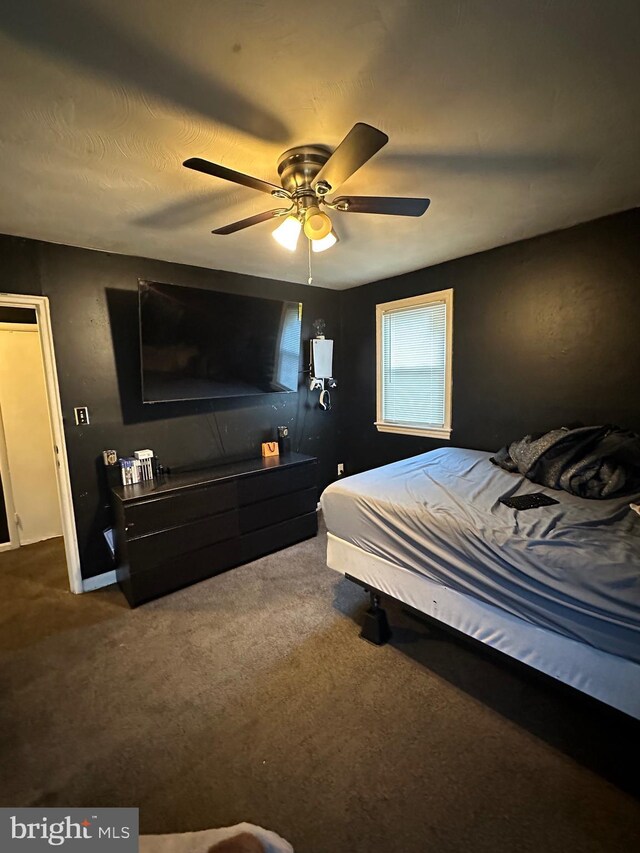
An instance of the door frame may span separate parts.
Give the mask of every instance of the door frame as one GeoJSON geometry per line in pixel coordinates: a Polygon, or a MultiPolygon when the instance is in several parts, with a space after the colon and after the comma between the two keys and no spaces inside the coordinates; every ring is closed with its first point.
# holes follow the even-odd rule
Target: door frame
{"type": "Polygon", "coordinates": [[[64,430],[64,426],[50,316],[49,299],[44,296],[22,295],[0,292],[0,307],[33,308],[36,313],[44,370],[48,405],[57,461],[57,480],[61,519],[69,582],[71,592],[78,594],[83,592],[83,587],[68,460],[64,430]]]}
{"type": "Polygon", "coordinates": [[[4,497],[4,501],[9,537],[9,541],[0,544],[0,552],[16,549],[20,547],[19,533],[16,518],[10,474],[2,414],[2,410],[0,407],[0,477],[1,483],[0,487],[4,497]]]}

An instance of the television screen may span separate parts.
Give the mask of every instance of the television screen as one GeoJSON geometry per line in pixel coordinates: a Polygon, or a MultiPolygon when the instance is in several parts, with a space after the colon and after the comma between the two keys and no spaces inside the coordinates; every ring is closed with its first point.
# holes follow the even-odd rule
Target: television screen
{"type": "Polygon", "coordinates": [[[139,320],[143,402],[148,403],[243,396],[297,391],[299,373],[302,303],[282,301],[145,281],[139,282],[139,320]]]}

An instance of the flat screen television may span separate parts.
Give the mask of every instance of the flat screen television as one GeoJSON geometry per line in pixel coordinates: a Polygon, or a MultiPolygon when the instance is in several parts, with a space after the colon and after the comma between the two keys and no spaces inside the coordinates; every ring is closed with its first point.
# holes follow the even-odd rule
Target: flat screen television
{"type": "Polygon", "coordinates": [[[297,391],[300,361],[302,303],[276,300],[146,281],[139,281],[139,313],[142,392],[143,403],[249,396],[297,391]]]}

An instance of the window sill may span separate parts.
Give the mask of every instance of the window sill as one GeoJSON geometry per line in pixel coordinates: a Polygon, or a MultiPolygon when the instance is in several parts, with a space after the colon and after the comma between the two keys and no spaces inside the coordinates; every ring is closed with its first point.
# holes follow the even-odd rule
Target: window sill
{"type": "Polygon", "coordinates": [[[379,432],[396,433],[400,434],[443,439],[449,440],[451,435],[451,429],[447,428],[419,426],[381,422],[375,422],[375,426],[379,432]]]}

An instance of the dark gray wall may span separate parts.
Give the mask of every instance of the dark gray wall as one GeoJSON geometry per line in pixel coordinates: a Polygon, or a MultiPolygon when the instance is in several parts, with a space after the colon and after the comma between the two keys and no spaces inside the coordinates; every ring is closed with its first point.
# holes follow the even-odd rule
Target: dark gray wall
{"type": "Polygon", "coordinates": [[[339,292],[197,268],[0,236],[1,291],[48,295],[50,301],[83,573],[86,578],[111,568],[101,531],[110,522],[100,451],[112,447],[125,456],[140,447],[153,447],[165,464],[175,466],[254,453],[262,440],[273,436],[275,425],[286,422],[292,427],[294,448],[320,457],[322,487],[333,479],[337,461],[344,461],[350,473],[429,450],[442,442],[376,432],[375,426],[375,303],[453,287],[455,307],[452,445],[492,450],[523,433],[573,422],[613,422],[640,431],[640,285],[640,212],[636,210],[381,282],[339,292]],[[327,320],[327,335],[336,338],[338,391],[330,414],[318,410],[317,394],[276,395],[254,400],[142,405],[140,400],[136,289],[139,278],[304,302],[303,336],[307,340],[317,316],[327,320]],[[89,405],[92,424],[84,428],[73,426],[73,406],[89,405]]]}
{"type": "Polygon", "coordinates": [[[0,235],[0,292],[20,294],[42,295],[40,280],[38,247],[44,245],[35,241],[15,237],[0,235]]]}
{"type": "Polygon", "coordinates": [[[341,386],[344,441],[340,448],[348,474],[414,455],[444,444],[490,450],[531,431],[542,430],[573,422],[614,423],[640,431],[640,210],[632,211],[343,292],[341,310],[348,357],[341,386]],[[450,443],[378,432],[375,428],[375,304],[448,288],[454,288],[453,393],[453,431],[450,443]]]}
{"type": "MultiPolygon", "coordinates": [[[[137,278],[303,302],[303,338],[305,343],[312,334],[312,322],[319,317],[326,320],[328,337],[339,333],[339,295],[335,291],[150,260],[115,255],[6,237],[0,238],[1,291],[40,294],[49,296],[83,575],[87,578],[112,568],[101,530],[109,524],[108,494],[101,458],[102,449],[115,448],[120,455],[130,455],[134,449],[151,447],[166,466],[179,466],[202,462],[218,463],[226,457],[258,455],[261,441],[274,438],[276,425],[289,424],[293,439],[293,449],[319,456],[321,488],[328,484],[336,471],[337,413],[323,413],[317,406],[317,393],[310,395],[302,383],[298,394],[279,394],[250,399],[142,405],[140,392],[137,311],[137,278]],[[91,420],[89,427],[76,427],[73,421],[73,407],[87,404],[91,420]]],[[[309,351],[306,345],[301,368],[306,366],[309,351]]]]}

